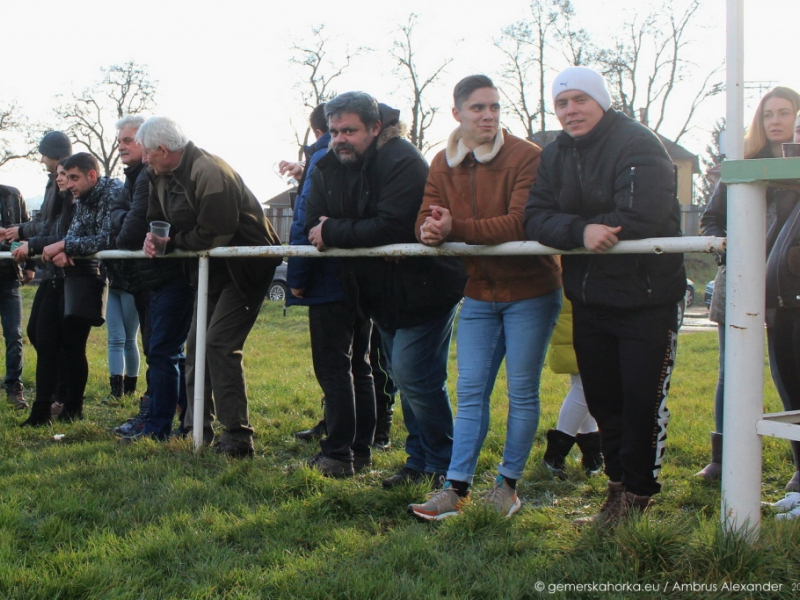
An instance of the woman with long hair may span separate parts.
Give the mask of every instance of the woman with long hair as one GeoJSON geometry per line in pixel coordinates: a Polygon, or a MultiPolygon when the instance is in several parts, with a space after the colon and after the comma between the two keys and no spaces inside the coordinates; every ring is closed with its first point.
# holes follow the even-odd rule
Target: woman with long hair
{"type": "MultiPolygon", "coordinates": [[[[782,144],[793,140],[795,115],[800,108],[800,94],[789,88],[779,86],[768,92],[760,101],[744,139],[744,159],[778,158],[782,157],[782,144]]],[[[696,475],[708,479],[718,479],[721,473],[724,396],[725,289],[725,255],[721,253],[718,257],[719,268],[714,287],[709,319],[718,324],[720,354],[719,373],[715,396],[715,430],[711,434],[711,462],[696,475]]],[[[771,249],[794,207],[797,199],[797,193],[769,187],[767,191],[767,253],[771,249]]],[[[727,185],[719,182],[708,204],[701,220],[701,233],[705,235],[727,237],[727,185]]],[[[800,492],[800,476],[796,473],[786,490],[800,492]]],[[[791,442],[796,465],[800,465],[800,442],[791,442]]],[[[779,391],[782,387],[776,377],[771,343],[771,369],[779,391]]],[[[770,324],[771,318],[768,313],[768,334],[775,329],[770,324]]],[[[787,405],[788,397],[781,391],[782,402],[787,405]]],[[[800,392],[797,400],[800,407],[800,392]]]]}

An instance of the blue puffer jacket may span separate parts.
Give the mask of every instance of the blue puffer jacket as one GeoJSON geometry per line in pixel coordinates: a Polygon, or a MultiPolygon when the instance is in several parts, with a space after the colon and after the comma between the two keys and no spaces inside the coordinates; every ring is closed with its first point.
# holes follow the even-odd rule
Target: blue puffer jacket
{"type": "MultiPolygon", "coordinates": [[[[287,298],[286,305],[314,305],[345,300],[345,295],[338,277],[338,259],[325,259],[293,257],[288,260],[287,284],[291,288],[304,290],[303,298],[298,298],[290,294],[287,298]]],[[[311,174],[318,160],[327,153],[331,136],[327,132],[314,143],[304,148],[307,162],[305,171],[301,184],[301,189],[296,199],[290,233],[290,245],[310,245],[305,229],[306,204],[311,188],[311,174]]]]}

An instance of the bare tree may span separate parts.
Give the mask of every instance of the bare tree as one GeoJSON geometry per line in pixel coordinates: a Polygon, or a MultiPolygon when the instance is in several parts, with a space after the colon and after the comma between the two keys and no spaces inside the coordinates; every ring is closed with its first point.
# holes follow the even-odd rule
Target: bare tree
{"type": "Polygon", "coordinates": [[[79,94],[72,93],[68,99],[61,98],[61,103],[55,110],[56,116],[65,123],[64,131],[70,135],[76,143],[84,146],[102,165],[106,175],[111,176],[119,166],[119,159],[115,125],[116,121],[126,115],[151,111],[155,105],[154,99],[157,82],[150,79],[145,66],[130,61],[122,65],[113,65],[107,68],[101,68],[102,78],[94,85],[85,89],[79,94]]]}
{"type": "MultiPolygon", "coordinates": [[[[295,86],[299,91],[304,106],[308,108],[309,112],[321,103],[328,101],[338,94],[333,87],[334,81],[342,75],[350,65],[352,57],[349,49],[345,49],[343,56],[338,60],[334,61],[330,56],[332,42],[329,36],[324,32],[324,23],[312,28],[311,38],[307,41],[297,41],[292,45],[293,54],[290,59],[291,63],[303,69],[304,74],[302,80],[297,82],[295,86]]],[[[302,141],[296,131],[295,135],[298,143],[301,147],[299,157],[303,157],[302,146],[307,145],[311,129],[306,127],[302,141]]]]}
{"type": "Polygon", "coordinates": [[[26,138],[25,133],[30,130],[16,103],[12,102],[7,104],[0,105],[0,167],[13,160],[35,156],[38,149],[33,140],[26,140],[30,143],[25,143],[26,138]]]}
{"type": "Polygon", "coordinates": [[[721,147],[721,134],[725,128],[725,119],[718,119],[710,133],[712,139],[705,149],[705,155],[700,158],[701,165],[705,167],[705,171],[697,180],[695,196],[699,205],[704,206],[708,203],[719,180],[719,168],[724,156],[721,147]]]}
{"type": "Polygon", "coordinates": [[[410,130],[408,136],[410,140],[422,153],[432,146],[425,139],[425,134],[430,127],[437,112],[438,108],[425,101],[424,95],[429,86],[434,85],[447,66],[453,61],[452,57],[446,58],[426,76],[420,73],[417,60],[417,48],[414,30],[419,15],[412,13],[409,17],[408,22],[397,30],[398,35],[389,54],[397,61],[396,71],[409,86],[412,102],[410,130]]]}
{"type": "Polygon", "coordinates": [[[547,112],[545,106],[546,75],[550,66],[548,57],[552,48],[551,39],[561,42],[569,40],[568,48],[573,61],[584,62],[586,51],[585,46],[588,42],[588,34],[582,29],[573,28],[574,9],[570,0],[531,0],[531,18],[519,21],[503,29],[500,38],[495,40],[494,44],[506,58],[501,73],[502,81],[501,92],[511,104],[511,109],[525,128],[529,140],[538,131],[545,131],[547,112]]]}
{"type": "MultiPolygon", "coordinates": [[[[690,67],[695,71],[698,67],[687,58],[691,53],[694,19],[700,6],[700,0],[692,0],[682,14],[676,14],[671,5],[665,5],[664,10],[651,13],[642,19],[636,16],[624,23],[624,35],[615,38],[612,47],[599,50],[595,58],[599,70],[607,77],[616,108],[660,132],[670,108],[680,104],[673,100],[690,67]]],[[[690,128],[690,124],[699,105],[708,98],[722,91],[722,85],[714,81],[719,73],[718,67],[709,73],[689,104],[682,125],[672,137],[676,143],[690,128]]]]}

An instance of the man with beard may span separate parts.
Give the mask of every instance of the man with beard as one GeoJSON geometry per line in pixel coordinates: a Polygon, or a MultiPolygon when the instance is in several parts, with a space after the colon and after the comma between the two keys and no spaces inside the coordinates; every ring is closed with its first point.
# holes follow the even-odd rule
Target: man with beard
{"type": "MultiPolygon", "coordinates": [[[[463,294],[466,277],[461,259],[419,257],[386,260],[382,258],[350,258],[341,260],[341,270],[351,298],[358,298],[359,308],[369,315],[380,330],[391,376],[399,388],[408,437],[406,442],[407,462],[398,473],[382,481],[387,488],[406,482],[438,481],[448,467],[452,450],[452,414],[446,386],[448,354],[457,305],[463,294]]],[[[417,149],[403,138],[398,111],[381,104],[364,92],[345,92],[326,104],[325,111],[334,150],[320,159],[314,172],[306,217],[309,241],[321,252],[327,248],[366,248],[389,244],[415,242],[414,224],[422,199],[429,167],[417,149]]],[[[325,472],[352,473],[351,457],[331,457],[321,453],[310,462],[325,472]]],[[[374,404],[369,415],[366,407],[355,407],[357,418],[375,419],[374,404]]]]}

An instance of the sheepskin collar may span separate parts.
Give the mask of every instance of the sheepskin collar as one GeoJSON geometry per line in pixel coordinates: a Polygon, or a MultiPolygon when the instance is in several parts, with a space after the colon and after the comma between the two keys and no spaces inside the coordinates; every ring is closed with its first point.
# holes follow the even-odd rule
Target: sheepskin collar
{"type": "Polygon", "coordinates": [[[476,161],[482,163],[488,163],[498,154],[504,143],[504,134],[502,128],[500,128],[492,143],[488,142],[478,147],[473,151],[469,150],[461,138],[461,128],[459,127],[453,131],[448,140],[446,151],[446,157],[448,165],[453,168],[459,165],[470,152],[472,152],[476,161]]]}

